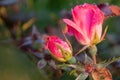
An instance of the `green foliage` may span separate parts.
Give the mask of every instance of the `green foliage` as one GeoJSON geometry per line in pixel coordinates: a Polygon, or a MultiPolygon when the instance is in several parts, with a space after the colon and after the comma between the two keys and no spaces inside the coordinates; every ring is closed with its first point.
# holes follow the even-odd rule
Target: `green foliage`
{"type": "Polygon", "coordinates": [[[120,60],[120,57],[113,57],[112,59],[106,60],[98,64],[97,63],[98,68],[102,68],[106,67],[112,63],[116,61],[120,60]]]}
{"type": "MultiPolygon", "coordinates": [[[[38,68],[36,67],[36,64],[33,63],[29,60],[28,56],[26,56],[26,53],[24,54],[25,53],[15,48],[17,48],[10,44],[3,44],[4,43],[0,44],[0,80],[50,80],[47,73],[47,74],[42,70],[39,71],[38,68]]],[[[21,10],[22,12],[26,12],[28,13],[32,11],[36,12],[37,15],[37,21],[35,23],[36,24],[39,30],[43,30],[45,27],[53,25],[52,26],[55,25],[55,26],[59,26],[57,25],[58,24],[59,19],[62,18],[60,17],[60,12],[61,12],[61,10],[65,9],[67,10],[70,11],[70,9],[74,6],[78,4],[83,4],[83,3],[96,3],[96,4],[99,4],[99,3],[104,3],[104,2],[110,3],[112,5],[113,3],[114,5],[120,6],[119,2],[120,3],[120,0],[27,0],[27,4],[21,5],[21,10]]],[[[120,17],[113,17],[106,20],[107,22],[105,22],[105,26],[106,26],[106,23],[108,25],[109,28],[108,28],[108,31],[110,34],[113,33],[114,34],[114,33],[119,35],[120,34],[119,28],[120,26],[120,17]]],[[[103,42],[103,44],[100,46],[101,50],[97,50],[100,51],[101,58],[106,58],[112,57],[112,56],[117,55],[115,53],[111,52],[111,54],[109,52],[111,51],[113,51],[113,47],[112,48],[110,43],[106,41],[106,42],[103,42]],[[109,53],[109,54],[105,54],[105,53],[109,53]],[[106,51],[109,51],[109,52],[106,52],[106,51]]],[[[7,28],[5,28],[5,25],[0,26],[0,39],[2,40],[2,39],[10,38],[10,33],[7,28]]],[[[107,66],[113,62],[117,61],[117,60],[120,60],[120,57],[114,57],[114,58],[102,62],[102,63],[99,64],[96,66],[105,67],[107,66]]],[[[63,75],[59,80],[75,80],[76,78],[73,74],[69,74],[69,72],[65,72],[63,75]]],[[[93,63],[92,59],[86,55],[85,55],[85,62],[88,62],[88,63],[93,63]]],[[[79,77],[82,77],[83,80],[85,80],[85,78],[87,78],[87,74],[86,73],[82,73],[79,76],[77,80],[79,80],[79,77]]],[[[79,68],[78,66],[80,66],[80,65],[77,65],[79,71],[83,71],[81,67],[81,70],[79,68]]],[[[115,50],[117,49],[117,52],[119,52],[119,48],[115,47],[115,50]]],[[[120,77],[118,77],[116,78],[116,75],[115,76],[116,79],[115,80],[119,80],[120,79],[120,77]]],[[[38,47],[38,45],[35,45],[34,47],[38,47]]],[[[117,43],[113,45],[116,46],[117,43]]],[[[63,67],[66,68],[66,67],[63,67]]]]}
{"type": "Polygon", "coordinates": [[[74,75],[70,75],[70,73],[69,72],[65,72],[61,78],[58,80],[75,80],[76,77],[74,75]]]}
{"type": "Polygon", "coordinates": [[[49,79],[48,78],[44,71],[42,70],[39,71],[36,65],[37,64],[35,64],[29,60],[29,59],[24,52],[21,51],[17,49],[11,44],[0,44],[0,52],[1,50],[0,55],[0,80],[51,80],[49,79]]]}

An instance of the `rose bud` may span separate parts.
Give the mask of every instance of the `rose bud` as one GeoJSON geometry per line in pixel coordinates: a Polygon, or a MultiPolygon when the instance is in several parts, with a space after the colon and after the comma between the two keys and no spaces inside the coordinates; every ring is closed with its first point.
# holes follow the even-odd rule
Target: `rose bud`
{"type": "Polygon", "coordinates": [[[67,31],[70,36],[71,34],[74,35],[78,42],[83,45],[95,45],[101,41],[102,35],[101,37],[102,33],[102,26],[104,19],[104,15],[102,11],[95,5],[93,4],[88,4],[86,3],[82,5],[78,5],[74,7],[71,11],[72,11],[73,20],[67,19],[63,19],[63,20],[67,25],[67,31]]]}
{"type": "Polygon", "coordinates": [[[64,62],[65,62],[71,59],[72,57],[72,51],[70,47],[67,42],[63,41],[63,40],[56,36],[48,36],[46,42],[46,47],[49,51],[52,56],[59,61],[64,62]]]}

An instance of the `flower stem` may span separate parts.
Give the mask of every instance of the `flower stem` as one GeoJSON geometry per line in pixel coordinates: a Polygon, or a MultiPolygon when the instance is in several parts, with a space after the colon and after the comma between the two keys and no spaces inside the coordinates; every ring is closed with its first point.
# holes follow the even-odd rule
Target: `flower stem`
{"type": "Polygon", "coordinates": [[[87,46],[85,46],[77,52],[74,56],[76,56],[89,47],[89,45],[87,46]]]}
{"type": "Polygon", "coordinates": [[[97,63],[96,60],[96,55],[94,55],[92,56],[93,60],[93,63],[96,64],[97,63]]]}
{"type": "Polygon", "coordinates": [[[94,44],[93,46],[91,46],[89,47],[89,51],[92,57],[94,65],[95,63],[96,65],[96,60],[97,48],[94,44]]]}

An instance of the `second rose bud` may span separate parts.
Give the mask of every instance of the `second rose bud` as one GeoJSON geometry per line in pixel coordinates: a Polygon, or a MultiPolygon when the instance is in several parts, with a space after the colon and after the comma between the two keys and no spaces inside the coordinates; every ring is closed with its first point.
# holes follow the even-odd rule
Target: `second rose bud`
{"type": "Polygon", "coordinates": [[[72,60],[72,51],[70,45],[65,41],[64,41],[58,37],[56,36],[48,36],[46,40],[46,47],[49,51],[52,56],[56,59],[61,62],[66,62],[70,60],[71,58],[72,60]]]}

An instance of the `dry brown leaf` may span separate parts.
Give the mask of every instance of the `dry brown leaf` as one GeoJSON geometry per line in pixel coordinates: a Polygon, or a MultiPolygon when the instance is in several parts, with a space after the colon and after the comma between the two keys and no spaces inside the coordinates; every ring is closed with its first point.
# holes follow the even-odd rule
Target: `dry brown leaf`
{"type": "Polygon", "coordinates": [[[120,14],[120,7],[113,5],[111,5],[110,8],[112,11],[114,15],[119,16],[120,14]]]}
{"type": "Polygon", "coordinates": [[[91,71],[92,73],[93,68],[91,64],[87,64],[86,67],[86,72],[90,73],[91,71]]]}
{"type": "Polygon", "coordinates": [[[27,30],[30,26],[31,28],[31,25],[35,22],[35,18],[33,18],[28,21],[29,22],[24,23],[22,27],[23,31],[27,30]]]}
{"type": "Polygon", "coordinates": [[[112,78],[111,74],[107,68],[103,68],[101,69],[97,69],[92,72],[92,76],[94,80],[112,80],[112,78]]]}

